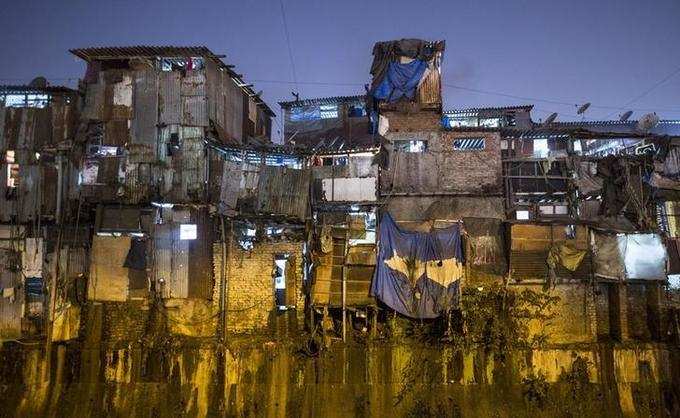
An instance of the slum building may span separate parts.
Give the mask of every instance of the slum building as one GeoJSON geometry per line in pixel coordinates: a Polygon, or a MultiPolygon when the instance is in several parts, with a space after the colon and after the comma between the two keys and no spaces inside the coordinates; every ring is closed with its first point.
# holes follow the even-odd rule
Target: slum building
{"type": "Polygon", "coordinates": [[[114,327],[143,333],[145,316],[155,302],[170,319],[172,332],[189,335],[213,335],[229,326],[223,313],[228,305],[243,313],[246,304],[256,312],[246,329],[266,328],[270,322],[269,314],[276,310],[273,271],[289,269],[289,294],[279,301],[279,308],[296,307],[301,297],[302,232],[308,209],[309,174],[301,169],[301,157],[270,142],[272,109],[220,57],[203,47],[151,47],[80,48],[70,51],[88,64],[78,91],[56,87],[8,86],[2,89],[2,118],[3,171],[2,217],[7,266],[14,266],[3,272],[3,338],[28,336],[26,317],[43,315],[45,289],[56,289],[49,313],[56,326],[31,329],[34,335],[56,329],[50,340],[68,340],[79,336],[81,306],[87,304],[114,327]],[[253,257],[252,242],[263,237],[270,243],[266,268],[260,268],[262,259],[253,257]],[[241,279],[222,286],[231,267],[241,279]],[[42,303],[31,303],[29,313],[26,291],[42,303]],[[251,298],[258,291],[266,304],[251,298]],[[112,307],[131,303],[129,310],[112,307]],[[297,237],[297,244],[290,243],[289,236],[297,237]],[[205,326],[191,327],[198,322],[205,322],[205,326]],[[249,280],[253,272],[260,280],[249,280]]]}
{"type": "Polygon", "coordinates": [[[202,47],[121,47],[72,50],[88,67],[77,91],[41,84],[4,88],[2,143],[11,145],[5,152],[2,234],[2,340],[22,339],[21,345],[3,343],[0,382],[5,409],[19,415],[205,415],[320,414],[330,416],[443,415],[546,414],[598,415],[603,411],[677,415],[678,301],[672,299],[668,278],[677,278],[678,123],[644,115],[637,121],[545,123],[533,121],[531,105],[442,110],[441,69],[445,43],[409,39],[376,43],[373,52],[372,81],[365,95],[283,101],[284,144],[270,142],[272,111],[223,58],[202,47]]]}
{"type": "Polygon", "coordinates": [[[337,317],[341,324],[338,330],[328,321],[323,322],[329,334],[346,337],[350,320],[363,324],[376,318],[375,302],[368,294],[374,271],[376,239],[376,219],[378,203],[378,167],[374,162],[381,145],[381,138],[372,123],[364,96],[356,95],[280,102],[284,118],[284,142],[305,156],[305,163],[311,175],[310,201],[312,222],[310,229],[307,256],[307,268],[314,271],[314,280],[308,291],[310,322],[314,327],[318,318],[337,317]]]}
{"type": "Polygon", "coordinates": [[[104,302],[128,302],[138,300],[143,304],[160,297],[172,331],[191,336],[213,336],[217,333],[267,330],[272,324],[272,315],[298,306],[302,297],[302,229],[308,213],[309,172],[302,170],[301,157],[271,143],[271,110],[237,72],[205,47],[126,47],[77,49],[70,51],[87,62],[87,71],[82,81],[84,93],[83,122],[86,126],[87,152],[83,155],[80,178],[81,199],[97,207],[88,284],[88,300],[104,302]],[[226,315],[229,310],[239,315],[226,315]]]}
{"type": "MultiPolygon", "coordinates": [[[[63,216],[66,203],[63,198],[65,180],[68,175],[66,151],[72,147],[76,131],[79,112],[77,92],[66,87],[48,86],[43,77],[38,77],[28,86],[0,86],[0,151],[3,157],[0,163],[0,222],[2,269],[0,285],[2,296],[0,300],[0,335],[4,339],[40,335],[45,332],[46,306],[45,280],[49,277],[49,271],[55,263],[54,240],[46,243],[45,236],[54,233],[63,216]]],[[[67,264],[67,260],[61,258],[58,263],[67,264]]],[[[72,272],[79,268],[73,263],[72,272]]]]}
{"type": "MultiPolygon", "coordinates": [[[[375,174],[378,178],[375,203],[371,204],[378,232],[383,214],[403,230],[427,232],[458,224],[462,235],[460,253],[465,254],[463,264],[454,270],[461,286],[474,290],[503,283],[518,292],[547,290],[560,301],[557,310],[564,318],[543,329],[554,343],[568,343],[629,340],[664,341],[672,337],[674,312],[664,287],[675,272],[673,166],[677,121],[624,121],[539,123],[531,118],[532,105],[442,111],[439,76],[444,44],[404,40],[376,44],[374,50],[373,83],[367,95],[298,100],[281,103],[285,116],[285,140],[292,145],[303,144],[311,153],[310,164],[316,177],[325,171],[313,190],[314,209],[329,209],[323,200],[341,200],[340,217],[331,228],[318,216],[309,247],[313,255],[310,270],[313,312],[325,316],[341,307],[344,338],[346,310],[351,312],[349,318],[362,323],[367,317],[361,306],[393,310],[418,318],[422,306],[394,308],[390,303],[391,294],[382,299],[376,286],[357,300],[354,290],[366,283],[351,275],[353,262],[377,257],[378,266],[382,263],[373,240],[369,245],[348,238],[367,224],[352,219],[367,208],[368,198],[357,195],[375,174]],[[370,170],[359,173],[352,162],[370,150],[370,170]],[[359,132],[371,139],[371,150],[355,135],[359,132]],[[354,196],[344,197],[343,183],[350,185],[354,196]],[[396,69],[413,77],[398,79],[396,69]],[[363,121],[363,130],[355,129],[363,121]]],[[[340,336],[338,314],[335,321],[322,321],[321,326],[340,336]]],[[[366,263],[366,274],[373,270],[373,287],[379,274],[373,261],[366,263]]],[[[407,259],[405,266],[391,265],[413,279],[407,259]]]]}

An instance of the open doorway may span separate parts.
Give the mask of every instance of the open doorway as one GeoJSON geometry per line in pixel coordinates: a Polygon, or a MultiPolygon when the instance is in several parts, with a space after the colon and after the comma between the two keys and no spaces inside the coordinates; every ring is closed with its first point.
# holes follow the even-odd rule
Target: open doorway
{"type": "Polygon", "coordinates": [[[275,256],[273,273],[274,281],[275,302],[278,311],[284,311],[288,309],[286,293],[286,285],[289,263],[288,264],[289,254],[279,254],[275,256]]]}

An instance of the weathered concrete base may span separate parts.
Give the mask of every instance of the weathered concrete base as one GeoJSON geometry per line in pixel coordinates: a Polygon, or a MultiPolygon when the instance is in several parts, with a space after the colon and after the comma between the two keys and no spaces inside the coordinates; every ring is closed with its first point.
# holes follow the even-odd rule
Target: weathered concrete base
{"type": "Polygon", "coordinates": [[[221,348],[213,342],[185,341],[153,349],[132,345],[126,347],[106,345],[94,347],[78,342],[53,346],[49,365],[43,347],[5,343],[0,354],[0,395],[3,416],[303,416],[307,417],[390,416],[484,417],[559,416],[678,416],[680,412],[680,349],[670,347],[646,345],[565,347],[508,353],[502,361],[481,352],[456,352],[444,346],[426,347],[419,345],[373,343],[351,346],[335,345],[317,357],[308,357],[295,346],[269,342],[246,348],[221,348]]]}

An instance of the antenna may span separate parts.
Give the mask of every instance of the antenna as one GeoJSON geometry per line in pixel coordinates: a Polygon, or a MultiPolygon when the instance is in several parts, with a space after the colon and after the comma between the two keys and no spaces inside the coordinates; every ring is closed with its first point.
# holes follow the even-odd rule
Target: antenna
{"type": "Polygon", "coordinates": [[[649,113],[641,117],[637,124],[636,129],[645,132],[650,130],[656,126],[659,122],[660,118],[656,113],[649,113]]]}
{"type": "Polygon", "coordinates": [[[577,111],[577,114],[582,114],[592,105],[590,104],[592,103],[588,102],[579,107],[577,111]]]}
{"type": "Polygon", "coordinates": [[[291,93],[295,98],[295,102],[299,102],[300,101],[299,97],[299,93],[298,93],[294,91],[291,92],[291,93]]]}
{"type": "Polygon", "coordinates": [[[543,125],[547,125],[553,122],[554,122],[558,115],[558,113],[553,113],[549,115],[543,123],[543,125]]]}
{"type": "Polygon", "coordinates": [[[630,111],[627,111],[621,115],[620,116],[620,121],[624,122],[626,121],[632,116],[633,112],[633,111],[628,110],[630,111]]]}

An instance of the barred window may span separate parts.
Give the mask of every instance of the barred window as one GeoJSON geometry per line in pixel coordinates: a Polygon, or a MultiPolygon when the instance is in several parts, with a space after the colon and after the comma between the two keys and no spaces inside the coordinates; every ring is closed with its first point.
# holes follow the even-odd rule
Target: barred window
{"type": "Polygon", "coordinates": [[[477,151],[485,149],[485,138],[478,137],[480,138],[458,138],[453,141],[453,149],[456,151],[477,151]]]}

